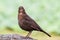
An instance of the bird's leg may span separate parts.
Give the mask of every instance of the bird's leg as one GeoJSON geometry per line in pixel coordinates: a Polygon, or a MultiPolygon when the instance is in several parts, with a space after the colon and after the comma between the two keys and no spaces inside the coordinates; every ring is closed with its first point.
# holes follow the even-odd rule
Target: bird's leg
{"type": "Polygon", "coordinates": [[[29,37],[31,35],[32,31],[30,31],[27,35],[26,37],[29,37]]]}

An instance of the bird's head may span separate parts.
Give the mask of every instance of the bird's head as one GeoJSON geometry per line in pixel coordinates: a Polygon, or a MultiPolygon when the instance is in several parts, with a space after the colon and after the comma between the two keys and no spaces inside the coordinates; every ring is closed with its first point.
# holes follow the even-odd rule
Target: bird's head
{"type": "Polygon", "coordinates": [[[20,6],[18,12],[19,13],[24,13],[25,11],[24,7],[22,6],[20,6]]]}

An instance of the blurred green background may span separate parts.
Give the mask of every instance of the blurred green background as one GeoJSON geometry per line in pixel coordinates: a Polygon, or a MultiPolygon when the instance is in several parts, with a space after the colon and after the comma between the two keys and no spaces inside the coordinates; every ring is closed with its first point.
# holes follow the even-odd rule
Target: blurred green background
{"type": "MultiPolygon", "coordinates": [[[[25,9],[27,14],[38,23],[41,27],[43,29],[47,32],[52,34],[59,35],[60,35],[60,0],[0,0],[0,34],[5,34],[6,32],[6,34],[10,33],[14,33],[23,34],[21,35],[26,34],[26,31],[21,30],[19,26],[18,25],[18,17],[17,19],[18,13],[18,8],[19,6],[23,6],[25,9]]],[[[38,33],[39,35],[43,33],[35,32],[34,32],[33,31],[32,36],[37,36],[40,37],[36,34],[38,33]]]]}

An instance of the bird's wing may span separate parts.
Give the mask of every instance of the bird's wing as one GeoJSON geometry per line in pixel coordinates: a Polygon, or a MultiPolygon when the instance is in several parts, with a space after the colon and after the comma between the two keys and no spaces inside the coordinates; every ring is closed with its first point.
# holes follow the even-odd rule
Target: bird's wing
{"type": "Polygon", "coordinates": [[[38,24],[31,18],[28,16],[27,15],[25,19],[28,20],[26,22],[31,25],[32,28],[36,30],[41,31],[42,30],[38,24]]]}

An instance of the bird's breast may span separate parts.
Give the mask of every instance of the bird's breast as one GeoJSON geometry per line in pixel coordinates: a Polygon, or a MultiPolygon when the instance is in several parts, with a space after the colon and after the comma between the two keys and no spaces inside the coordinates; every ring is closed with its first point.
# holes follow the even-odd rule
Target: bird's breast
{"type": "Polygon", "coordinates": [[[23,13],[19,13],[18,16],[18,20],[21,20],[25,18],[22,17],[24,17],[23,13]]]}
{"type": "Polygon", "coordinates": [[[23,15],[23,13],[19,13],[19,15],[23,15]]]}

